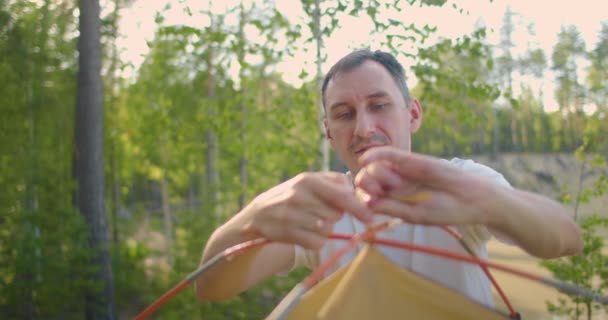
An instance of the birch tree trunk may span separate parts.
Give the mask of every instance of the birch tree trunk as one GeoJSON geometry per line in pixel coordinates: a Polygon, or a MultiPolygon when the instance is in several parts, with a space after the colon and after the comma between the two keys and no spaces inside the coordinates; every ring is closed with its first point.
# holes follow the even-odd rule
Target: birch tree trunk
{"type": "MultiPolygon", "coordinates": [[[[213,129],[209,127],[206,133],[206,146],[207,144],[205,174],[206,178],[203,198],[205,207],[213,213],[214,218],[221,219],[221,210],[219,207],[219,167],[217,166],[218,148],[219,148],[216,135],[213,129]]],[[[207,71],[208,75],[207,82],[207,96],[209,101],[215,102],[215,94],[216,83],[215,79],[214,56],[215,52],[212,43],[208,49],[207,62],[207,71]]],[[[214,106],[207,107],[207,114],[210,120],[214,118],[214,106]]],[[[212,27],[216,24],[213,16],[210,11],[208,14],[212,27]]],[[[209,5],[211,8],[211,1],[209,5]]]]}
{"type": "Polygon", "coordinates": [[[247,187],[247,153],[246,130],[247,109],[246,106],[246,91],[244,83],[245,79],[244,73],[245,63],[245,47],[246,41],[244,32],[245,20],[246,18],[242,1],[241,0],[240,7],[239,36],[241,44],[238,54],[238,60],[240,64],[239,79],[240,77],[240,110],[241,116],[239,138],[241,145],[241,157],[239,162],[240,182],[241,188],[239,198],[239,210],[245,207],[247,197],[246,193],[247,187]]]}
{"type": "MultiPolygon", "coordinates": [[[[321,15],[320,0],[315,0],[315,6],[313,18],[313,22],[314,26],[313,30],[316,46],[316,76],[319,92],[321,88],[323,79],[322,68],[321,68],[323,60],[321,52],[323,45],[321,23],[321,15]]],[[[325,112],[322,102],[322,98],[321,96],[318,105],[318,120],[321,136],[320,146],[321,162],[321,171],[328,171],[330,167],[330,153],[329,146],[323,122],[324,122],[325,112]]]]}

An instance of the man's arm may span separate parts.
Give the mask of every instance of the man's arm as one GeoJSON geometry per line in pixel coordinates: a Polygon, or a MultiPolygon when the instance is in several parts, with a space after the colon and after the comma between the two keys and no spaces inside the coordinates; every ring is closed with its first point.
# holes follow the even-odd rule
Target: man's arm
{"type": "Polygon", "coordinates": [[[576,255],[582,251],[583,243],[580,230],[572,220],[563,206],[557,202],[546,197],[526,191],[506,188],[494,185],[489,187],[486,191],[479,194],[480,202],[482,197],[492,195],[491,201],[483,201],[484,211],[489,213],[486,224],[490,229],[506,236],[517,245],[529,253],[540,258],[546,259],[564,256],[576,255]]]}
{"type": "Polygon", "coordinates": [[[229,247],[257,238],[264,238],[275,242],[260,249],[248,252],[201,277],[196,282],[197,296],[203,300],[219,300],[229,298],[255,285],[261,281],[277,273],[288,270],[294,263],[294,244],[310,249],[319,249],[332,231],[334,223],[338,221],[344,212],[348,212],[362,221],[369,222],[374,213],[355,197],[350,182],[343,174],[327,172],[301,174],[263,193],[257,197],[239,213],[215,231],[208,241],[202,257],[203,263],[229,247]]]}
{"type": "Polygon", "coordinates": [[[419,155],[388,147],[370,149],[361,159],[363,168],[356,177],[356,185],[368,194],[368,204],[375,211],[403,218],[406,222],[436,225],[483,225],[507,237],[527,252],[541,258],[551,258],[579,253],[582,249],[582,240],[579,228],[569,216],[564,207],[555,201],[540,195],[501,186],[485,178],[466,173],[432,157],[419,155]],[[416,203],[408,203],[398,200],[419,192],[425,192],[429,194],[428,200],[416,203]]]}
{"type": "MultiPolygon", "coordinates": [[[[212,269],[204,276],[197,278],[195,285],[197,296],[200,300],[215,301],[231,298],[273,275],[290,269],[294,262],[294,246],[290,244],[272,243],[256,250],[252,250],[241,255],[230,261],[223,262],[221,266],[212,269]]],[[[254,237],[243,234],[241,216],[236,216],[216,230],[208,240],[200,263],[206,262],[226,249],[254,238],[254,237]]]]}

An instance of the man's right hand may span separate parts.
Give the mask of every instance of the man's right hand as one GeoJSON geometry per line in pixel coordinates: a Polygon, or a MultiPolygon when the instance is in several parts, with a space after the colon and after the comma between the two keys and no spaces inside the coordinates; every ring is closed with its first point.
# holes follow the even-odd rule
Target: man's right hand
{"type": "Polygon", "coordinates": [[[212,301],[230,298],[278,272],[282,272],[292,269],[294,262],[294,244],[310,249],[318,249],[322,247],[336,222],[347,212],[365,223],[370,222],[373,212],[360,200],[356,198],[352,184],[344,174],[331,172],[319,172],[315,173],[303,173],[259,195],[237,214],[213,232],[207,243],[202,258],[202,263],[207,261],[224,250],[247,240],[262,237],[275,242],[241,256],[238,263],[229,264],[197,279],[197,294],[200,299],[212,301]]]}
{"type": "Polygon", "coordinates": [[[347,212],[365,223],[371,221],[373,213],[364,203],[356,198],[352,184],[344,174],[332,172],[316,172],[314,173],[302,173],[291,179],[266,191],[258,196],[241,212],[244,224],[241,230],[247,238],[261,237],[278,242],[297,244],[309,249],[319,249],[333,230],[333,225],[341,218],[343,213],[347,212]]]}

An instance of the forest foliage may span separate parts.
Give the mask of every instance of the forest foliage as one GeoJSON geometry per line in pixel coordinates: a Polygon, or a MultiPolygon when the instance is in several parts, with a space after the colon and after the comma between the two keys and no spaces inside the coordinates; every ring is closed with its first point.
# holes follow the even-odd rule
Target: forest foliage
{"type": "MultiPolygon", "coordinates": [[[[412,92],[424,103],[425,123],[414,139],[414,151],[444,157],[490,154],[498,158],[504,152],[571,153],[583,149],[587,159],[608,157],[608,21],[602,22],[597,44],[585,43],[576,26],[563,26],[550,53],[530,44],[524,54],[516,55],[513,33],[516,28],[529,30],[531,39],[535,28],[516,24],[509,10],[504,17],[500,44],[490,45],[484,27],[459,38],[427,41],[436,29],[387,18],[387,13],[407,11],[408,6],[436,6],[460,15],[466,8],[431,0],[390,1],[300,0],[305,16],[299,21],[289,21],[270,0],[246,1],[222,9],[193,11],[181,2],[186,13],[209,22],[204,28],[167,24],[164,16],[171,4],[155,16],[155,36],[148,43],[149,51],[133,77],[123,76],[131,66],[120,58],[121,49],[117,45],[121,12],[135,1],[105,0],[102,4],[101,29],[104,118],[105,198],[117,309],[121,317],[132,317],[197,267],[202,249],[212,231],[260,192],[303,171],[319,170],[324,160],[319,122],[319,73],[314,67],[328,60],[323,43],[340,27],[340,17],[351,16],[371,22],[370,35],[401,59],[410,58],[416,62],[406,68],[418,81],[412,92]],[[283,59],[314,50],[316,55],[299,72],[301,84],[287,82],[278,65],[283,59]],[[524,80],[545,79],[551,70],[556,92],[541,92],[524,80]],[[544,95],[555,95],[557,106],[544,106],[544,95]]],[[[69,1],[0,0],[0,133],[0,207],[0,317],[8,318],[82,319],[84,310],[83,293],[101,286],[89,278],[96,270],[88,264],[86,224],[74,206],[74,127],[78,66],[78,6],[69,1]]],[[[225,303],[199,303],[191,292],[183,293],[164,306],[157,318],[261,319],[303,275],[302,271],[270,281],[225,303]]],[[[342,170],[341,164],[332,156],[331,169],[342,170]]],[[[608,176],[597,182],[605,189],[608,176]]],[[[603,195],[586,192],[587,197],[603,195]]],[[[595,238],[585,239],[597,246],[595,238]]]]}

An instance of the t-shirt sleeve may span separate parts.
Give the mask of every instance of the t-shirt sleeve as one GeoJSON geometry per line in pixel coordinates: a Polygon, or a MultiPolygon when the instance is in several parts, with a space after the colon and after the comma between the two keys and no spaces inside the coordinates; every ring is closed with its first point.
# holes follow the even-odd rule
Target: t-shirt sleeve
{"type": "Polygon", "coordinates": [[[298,245],[294,245],[294,263],[291,270],[301,267],[305,267],[312,270],[318,266],[319,262],[319,255],[317,251],[309,250],[303,247],[298,245]]]}
{"type": "Polygon", "coordinates": [[[301,267],[305,267],[312,270],[318,265],[318,254],[311,250],[306,249],[301,246],[297,245],[293,245],[294,255],[294,261],[292,266],[280,272],[276,273],[277,276],[284,277],[288,275],[292,271],[296,269],[301,267]]]}
{"type": "Polygon", "coordinates": [[[481,176],[487,178],[500,185],[507,187],[512,188],[511,184],[507,181],[503,175],[495,170],[485,165],[481,164],[469,159],[463,159],[455,158],[451,160],[450,159],[449,163],[462,170],[466,172],[474,175],[481,176]]]}

